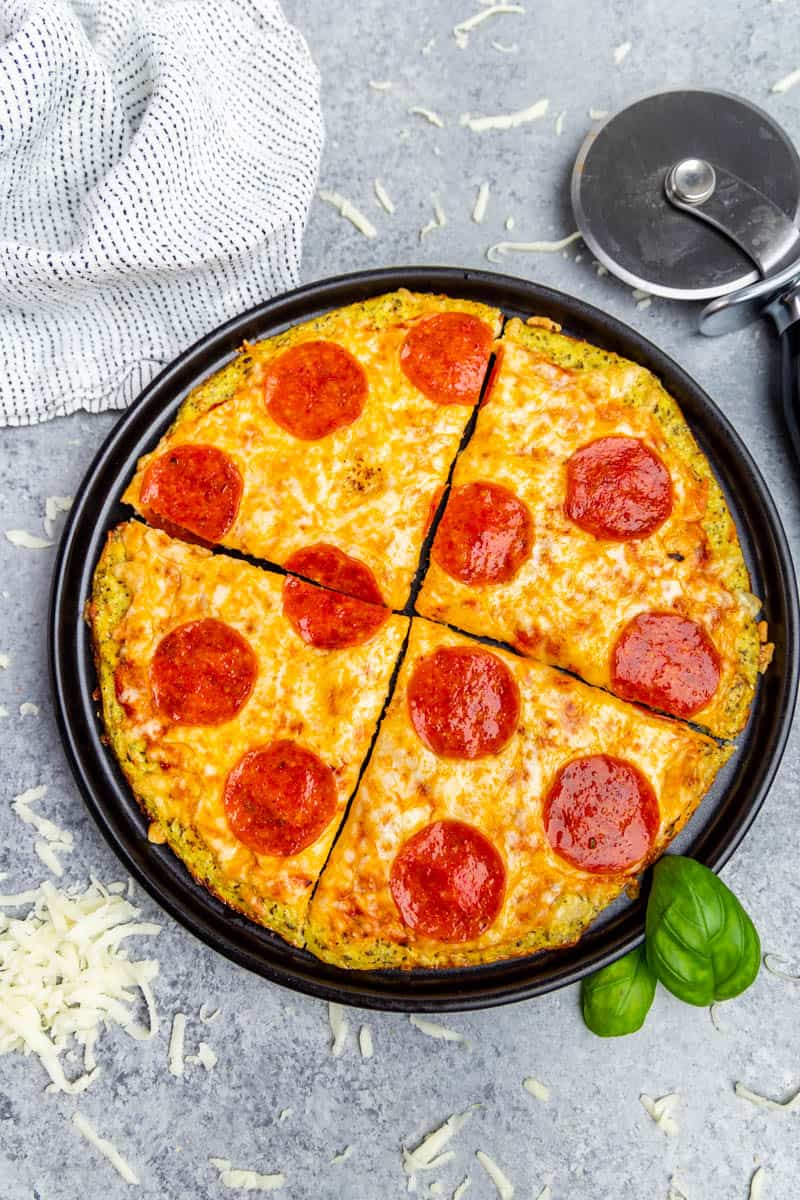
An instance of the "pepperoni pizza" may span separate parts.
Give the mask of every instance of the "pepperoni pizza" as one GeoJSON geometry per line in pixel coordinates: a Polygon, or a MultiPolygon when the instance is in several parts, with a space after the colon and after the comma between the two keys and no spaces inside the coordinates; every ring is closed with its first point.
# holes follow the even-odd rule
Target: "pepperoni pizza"
{"type": "Polygon", "coordinates": [[[628,699],[700,724],[719,736],[732,737],[745,725],[759,670],[768,654],[754,616],[758,612],[734,526],[721,490],[674,401],[645,368],[560,334],[555,327],[510,320],[505,328],[497,367],[471,441],[458,461],[417,606],[419,613],[510,644],[523,653],[569,670],[628,699]]]}
{"type": "Polygon", "coordinates": [[[306,931],[307,944],[319,956],[338,965],[359,968],[459,965],[493,961],[575,942],[587,924],[659,854],[687,820],[731,751],[689,727],[643,712],[551,668],[472,641],[441,626],[416,619],[395,692],[347,820],[312,900],[306,931]]]}
{"type": "Polygon", "coordinates": [[[201,882],[247,916],[342,967],[443,966],[498,960],[570,943],[662,851],[695,809],[731,751],[696,730],[694,721],[725,738],[741,729],[769,652],[732,520],[716,481],[674,402],[644,368],[564,336],[547,320],[509,321],[500,337],[501,314],[477,303],[400,292],[333,312],[249,348],[190,395],[168,435],[140,464],[125,496],[144,518],[113,531],[97,568],[90,608],[107,735],[159,841],[166,841],[201,882]],[[259,557],[269,572],[232,557],[226,547],[259,557]],[[423,579],[413,611],[409,589],[423,579]]]}
{"type": "Polygon", "coordinates": [[[226,370],[190,395],[171,429],[152,454],[144,457],[124,498],[153,523],[168,531],[236,549],[283,566],[299,551],[322,541],[364,561],[374,575],[382,601],[399,610],[405,606],[424,540],[431,496],[444,483],[481,388],[500,323],[499,311],[477,303],[401,292],[330,313],[249,347],[226,370]]]}
{"type": "MultiPolygon", "coordinates": [[[[177,541],[136,521],[118,527],[110,536],[97,569],[88,615],[93,628],[107,735],[137,798],[151,820],[150,839],[168,842],[196,878],[232,906],[296,943],[301,941],[305,910],[370,744],[409,621],[388,610],[177,541]]],[[[342,572],[341,552],[331,552],[328,570],[342,572]]],[[[315,570],[325,565],[319,550],[315,570]]]]}

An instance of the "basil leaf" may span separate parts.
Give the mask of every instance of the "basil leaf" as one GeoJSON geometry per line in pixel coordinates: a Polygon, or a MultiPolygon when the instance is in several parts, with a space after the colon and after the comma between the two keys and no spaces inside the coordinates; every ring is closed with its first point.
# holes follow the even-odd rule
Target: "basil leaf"
{"type": "Polygon", "coordinates": [[[685,1002],[700,1006],[734,997],[750,986],[759,971],[761,952],[759,937],[750,918],[728,887],[710,870],[694,860],[669,854],[656,863],[646,917],[647,951],[649,963],[658,978],[672,993],[685,1002]]]}
{"type": "Polygon", "coordinates": [[[656,978],[648,963],[644,947],[640,947],[582,981],[582,1008],[584,1021],[591,1031],[600,1037],[614,1037],[636,1032],[643,1024],[653,1000],[656,984],[656,978]]]}

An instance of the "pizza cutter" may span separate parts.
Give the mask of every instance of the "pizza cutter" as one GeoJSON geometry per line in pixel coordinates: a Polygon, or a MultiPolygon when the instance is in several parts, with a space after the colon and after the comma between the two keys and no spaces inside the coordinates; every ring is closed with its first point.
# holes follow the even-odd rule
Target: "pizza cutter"
{"type": "Polygon", "coordinates": [[[794,450],[800,459],[800,158],[784,130],[764,111],[743,98],[715,91],[679,90],[645,97],[608,119],[586,136],[572,173],[572,202],[579,230],[598,260],[619,278],[650,293],[671,298],[709,301],[698,318],[700,331],[711,337],[737,329],[766,314],[773,319],[779,336],[782,360],[782,399],[785,419],[794,450]]]}

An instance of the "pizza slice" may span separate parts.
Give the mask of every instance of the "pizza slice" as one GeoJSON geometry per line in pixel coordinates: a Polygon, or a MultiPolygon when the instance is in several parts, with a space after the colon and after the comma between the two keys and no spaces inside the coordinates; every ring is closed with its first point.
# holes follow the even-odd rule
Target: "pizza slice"
{"type": "Polygon", "coordinates": [[[417,605],[419,613],[510,644],[527,655],[567,669],[626,698],[702,725],[718,736],[733,737],[746,722],[759,670],[767,665],[769,653],[736,530],[721,490],[676,404],[649,371],[612,354],[560,334],[549,321],[507,323],[495,373],[469,445],[458,460],[417,605]]]}
{"type": "Polygon", "coordinates": [[[97,567],[87,616],[93,630],[106,734],[137,799],[151,821],[150,840],[168,843],[194,876],[225,902],[294,943],[299,942],[308,901],[371,743],[409,622],[388,610],[173,539],[134,520],[112,531],[97,567]]]}
{"type": "Polygon", "coordinates": [[[155,525],[292,568],[294,556],[322,543],[362,561],[374,575],[383,601],[396,610],[405,606],[425,536],[432,497],[445,482],[481,388],[501,320],[499,311],[478,303],[400,291],[334,311],[254,345],[188,397],[174,424],[153,453],[143,458],[123,498],[155,525]]]}
{"type": "Polygon", "coordinates": [[[650,714],[549,667],[476,642],[415,617],[394,694],[346,820],[312,900],[306,928],[306,946],[323,959],[347,968],[440,967],[489,962],[574,943],[590,922],[660,854],[694,811],[732,750],[681,723],[650,714]]]}

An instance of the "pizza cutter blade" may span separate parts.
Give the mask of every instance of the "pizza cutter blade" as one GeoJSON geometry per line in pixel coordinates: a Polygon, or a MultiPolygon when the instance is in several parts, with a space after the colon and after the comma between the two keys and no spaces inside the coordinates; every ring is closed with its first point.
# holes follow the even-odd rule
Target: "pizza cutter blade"
{"type": "Polygon", "coordinates": [[[774,318],[782,344],[784,412],[794,448],[800,460],[800,160],[791,140],[771,116],[744,99],[717,91],[681,90],[644,97],[591,131],[582,145],[572,175],[572,202],[579,230],[600,263],[632,286],[669,298],[709,301],[700,316],[700,330],[709,336],[729,332],[766,313],[774,318]]]}

